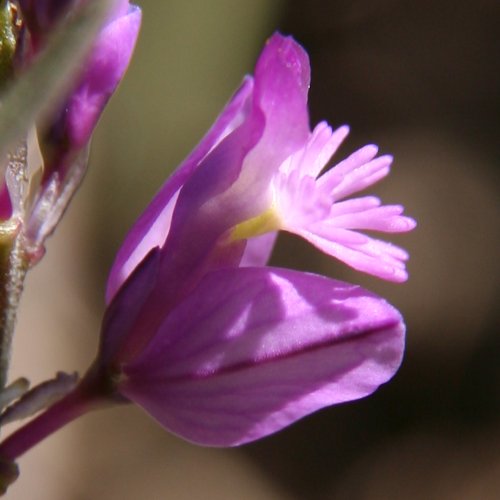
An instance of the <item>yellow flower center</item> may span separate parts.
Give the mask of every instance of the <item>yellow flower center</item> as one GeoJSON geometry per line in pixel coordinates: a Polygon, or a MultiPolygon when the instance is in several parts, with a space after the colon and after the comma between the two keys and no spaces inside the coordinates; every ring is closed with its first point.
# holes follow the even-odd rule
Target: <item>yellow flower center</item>
{"type": "Polygon", "coordinates": [[[235,226],[231,233],[230,238],[233,241],[252,238],[269,232],[278,231],[281,227],[281,220],[273,204],[271,207],[263,212],[259,215],[246,220],[235,226]]]}

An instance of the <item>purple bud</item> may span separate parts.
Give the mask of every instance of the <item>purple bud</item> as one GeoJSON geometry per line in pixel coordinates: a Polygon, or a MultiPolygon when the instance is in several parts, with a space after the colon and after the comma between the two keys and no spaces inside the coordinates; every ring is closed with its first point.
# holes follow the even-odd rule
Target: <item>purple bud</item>
{"type": "Polygon", "coordinates": [[[141,22],[141,12],[138,7],[129,5],[128,2],[120,2],[99,35],[87,60],[82,65],[82,72],[72,92],[41,135],[41,146],[46,162],[45,179],[53,171],[59,171],[63,178],[74,154],[83,148],[87,143],[105,106],[121,80],[129,64],[137,38],[141,22]]]}

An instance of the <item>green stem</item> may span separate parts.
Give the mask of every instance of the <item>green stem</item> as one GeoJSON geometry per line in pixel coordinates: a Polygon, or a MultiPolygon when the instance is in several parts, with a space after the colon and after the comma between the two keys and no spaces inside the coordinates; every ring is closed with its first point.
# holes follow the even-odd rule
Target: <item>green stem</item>
{"type": "Polygon", "coordinates": [[[23,249],[22,240],[22,236],[14,234],[11,227],[10,230],[4,230],[3,235],[0,228],[0,390],[6,386],[12,342],[16,319],[18,306],[23,288],[24,279],[29,265],[29,261],[23,249]]]}
{"type": "Polygon", "coordinates": [[[25,276],[29,266],[29,258],[25,249],[25,240],[23,227],[26,217],[26,205],[29,188],[29,182],[27,161],[28,154],[27,141],[23,139],[7,154],[7,163],[5,175],[5,182],[8,189],[12,210],[12,217],[0,225],[0,391],[6,387],[11,349],[18,307],[23,287],[25,276]]]}

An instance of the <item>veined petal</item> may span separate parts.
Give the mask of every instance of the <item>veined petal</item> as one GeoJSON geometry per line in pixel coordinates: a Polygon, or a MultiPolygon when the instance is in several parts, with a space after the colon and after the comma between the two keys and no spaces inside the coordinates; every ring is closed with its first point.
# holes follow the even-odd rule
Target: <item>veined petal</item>
{"type": "Polygon", "coordinates": [[[358,287],[309,274],[267,268],[241,268],[213,272],[206,276],[189,298],[170,314],[146,349],[124,369],[124,378],[117,388],[121,393],[140,405],[169,430],[191,441],[211,446],[232,446],[254,440],[277,431],[304,416],[326,406],[360,398],[370,394],[393,376],[401,361],[404,341],[404,326],[398,312],[383,300],[358,287]]]}

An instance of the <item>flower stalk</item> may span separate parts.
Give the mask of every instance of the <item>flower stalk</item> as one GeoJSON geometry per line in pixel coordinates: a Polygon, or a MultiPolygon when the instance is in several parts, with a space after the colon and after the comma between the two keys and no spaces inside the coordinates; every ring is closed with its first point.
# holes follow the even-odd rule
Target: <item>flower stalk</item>
{"type": "Polygon", "coordinates": [[[94,407],[93,403],[98,398],[88,397],[84,388],[78,387],[60,400],[8,437],[0,446],[0,456],[5,460],[14,461],[45,438],[87,412],[94,407]]]}
{"type": "Polygon", "coordinates": [[[0,461],[13,462],[47,437],[88,412],[102,407],[128,402],[125,398],[116,393],[112,382],[104,371],[94,366],[87,373],[78,384],[78,385],[64,396],[17,430],[0,443],[0,461]]]}

